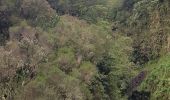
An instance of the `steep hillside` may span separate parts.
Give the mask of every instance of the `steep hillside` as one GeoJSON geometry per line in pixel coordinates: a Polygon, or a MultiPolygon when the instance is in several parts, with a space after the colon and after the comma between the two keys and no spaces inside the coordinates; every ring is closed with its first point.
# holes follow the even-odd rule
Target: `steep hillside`
{"type": "MultiPolygon", "coordinates": [[[[125,20],[127,21],[119,22],[118,26],[120,30],[117,30],[124,33],[133,38],[133,48],[134,50],[131,57],[133,62],[140,65],[144,65],[146,69],[148,74],[146,80],[143,82],[141,91],[146,91],[151,94],[151,100],[169,100],[170,98],[170,94],[169,85],[170,87],[169,80],[169,75],[168,73],[170,68],[168,64],[169,56],[169,45],[170,25],[170,21],[169,23],[170,18],[170,14],[168,13],[170,10],[170,2],[167,0],[148,0],[150,1],[144,0],[139,0],[139,1],[135,3],[130,11],[131,15],[128,15],[128,19],[125,20]]],[[[135,99],[140,99],[140,96],[137,94],[135,95],[139,97],[135,99]]]]}
{"type": "Polygon", "coordinates": [[[169,100],[170,98],[170,73],[169,75],[170,69],[170,57],[168,53],[167,55],[160,58],[158,62],[151,62],[146,65],[145,66],[146,70],[148,70],[148,74],[146,79],[141,86],[141,90],[149,91],[151,94],[151,100],[158,100],[156,99],[163,100],[169,100]]]}
{"type": "Polygon", "coordinates": [[[165,0],[149,0],[151,1],[143,0],[138,0],[138,2],[134,3],[133,7],[132,5],[130,12],[129,10],[130,15],[120,15],[123,16],[127,16],[127,18],[120,22],[119,20],[116,22],[114,23],[119,23],[114,27],[120,27],[117,29],[123,33],[127,34],[128,36],[132,37],[133,41],[134,41],[133,45],[134,51],[132,55],[132,61],[136,63],[137,64],[144,64],[149,61],[157,58],[166,53],[168,48],[168,38],[170,30],[169,31],[170,27],[169,19],[170,14],[168,13],[170,9],[169,1],[165,0]]]}
{"type": "Polygon", "coordinates": [[[170,49],[170,1],[166,0],[0,0],[0,83],[0,100],[83,100],[170,100],[170,82],[169,77],[170,65],[169,61],[170,57],[169,53],[170,49]]]}

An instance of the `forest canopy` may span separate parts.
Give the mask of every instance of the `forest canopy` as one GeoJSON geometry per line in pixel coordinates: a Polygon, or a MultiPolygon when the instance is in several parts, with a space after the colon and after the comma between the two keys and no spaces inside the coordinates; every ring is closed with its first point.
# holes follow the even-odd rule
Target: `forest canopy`
{"type": "Polygon", "coordinates": [[[170,62],[169,64],[170,56],[170,13],[170,1],[166,0],[0,0],[0,83],[0,100],[83,100],[170,100],[170,62]]]}

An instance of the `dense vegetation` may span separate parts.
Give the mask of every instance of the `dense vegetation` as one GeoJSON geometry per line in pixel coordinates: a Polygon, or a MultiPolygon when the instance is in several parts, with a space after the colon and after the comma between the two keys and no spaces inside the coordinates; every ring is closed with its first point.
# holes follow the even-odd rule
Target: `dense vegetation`
{"type": "Polygon", "coordinates": [[[0,0],[0,83],[0,99],[5,100],[169,100],[170,98],[170,56],[169,52],[170,46],[170,39],[169,35],[170,29],[170,1],[166,0],[0,0]]]}

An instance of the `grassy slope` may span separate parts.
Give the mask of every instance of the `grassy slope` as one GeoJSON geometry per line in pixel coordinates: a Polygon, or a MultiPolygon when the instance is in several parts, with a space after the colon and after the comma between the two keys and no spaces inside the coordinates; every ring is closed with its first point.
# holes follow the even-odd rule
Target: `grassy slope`
{"type": "Polygon", "coordinates": [[[168,54],[162,57],[157,61],[151,62],[146,65],[146,70],[148,70],[148,74],[146,79],[143,83],[140,88],[141,88],[141,89],[146,91],[146,90],[151,92],[151,100],[169,100],[170,98],[170,54],[168,54]]]}

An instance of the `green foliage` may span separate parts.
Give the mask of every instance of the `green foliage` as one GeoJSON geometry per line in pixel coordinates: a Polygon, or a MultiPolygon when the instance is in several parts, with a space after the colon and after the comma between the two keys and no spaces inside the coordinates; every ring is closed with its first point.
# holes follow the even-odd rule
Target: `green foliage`
{"type": "Polygon", "coordinates": [[[20,1],[18,5],[20,5],[19,8],[21,9],[20,12],[21,16],[22,16],[28,20],[32,25],[41,27],[46,30],[49,28],[55,27],[58,21],[59,21],[59,17],[55,12],[50,6],[46,0],[43,1],[39,0],[22,0],[24,1],[20,1]]]}
{"type": "Polygon", "coordinates": [[[115,21],[115,25],[114,27],[123,33],[127,34],[128,36],[132,37],[133,41],[134,41],[133,46],[134,50],[132,56],[132,61],[138,64],[142,65],[151,60],[156,59],[164,53],[166,52],[165,46],[167,41],[167,33],[169,33],[169,27],[166,27],[169,25],[168,18],[169,14],[167,13],[169,10],[168,3],[169,5],[168,1],[152,0],[149,1],[145,0],[139,0],[135,1],[134,1],[133,5],[130,10],[127,10],[126,7],[122,8],[124,10],[118,11],[117,15],[119,13],[121,13],[119,17],[118,15],[118,18],[122,18],[120,17],[122,16],[126,18],[118,19],[115,21]]]}
{"type": "Polygon", "coordinates": [[[100,55],[104,52],[103,47],[104,47],[107,40],[107,36],[109,32],[102,27],[94,25],[91,25],[87,24],[84,20],[80,21],[76,18],[69,16],[63,16],[62,15],[61,20],[57,26],[52,32],[53,34],[53,38],[55,43],[55,47],[57,48],[66,47],[72,47],[74,50],[76,56],[82,56],[82,59],[87,60],[85,59],[90,60],[94,62],[100,59],[100,55]]]}
{"type": "Polygon", "coordinates": [[[58,15],[53,15],[52,17],[48,18],[42,18],[44,17],[37,19],[35,23],[36,23],[38,24],[36,25],[41,27],[45,30],[49,30],[50,28],[54,28],[56,26],[60,19],[58,15]]]}
{"type": "Polygon", "coordinates": [[[82,100],[87,99],[89,100],[91,97],[89,90],[87,89],[85,84],[81,83],[81,81],[80,80],[68,75],[67,75],[59,69],[58,68],[58,67],[52,64],[51,63],[49,67],[49,63],[43,63],[38,73],[38,75],[35,80],[31,82],[27,85],[24,87],[22,91],[23,91],[21,95],[19,93],[16,97],[17,100],[23,99],[27,100],[28,98],[34,100],[40,99],[41,100],[49,100],[47,99],[53,100],[57,99],[58,100],[68,99],[75,100],[82,100]]]}
{"type": "Polygon", "coordinates": [[[108,95],[105,91],[105,87],[103,85],[101,81],[103,79],[100,77],[98,77],[94,79],[91,84],[90,89],[93,95],[93,100],[97,100],[95,99],[100,100],[108,100],[109,99],[108,95]]]}
{"type": "Polygon", "coordinates": [[[82,19],[84,19],[90,23],[95,23],[99,21],[100,20],[108,20],[109,17],[109,20],[112,15],[111,14],[112,11],[111,10],[113,7],[113,9],[116,8],[120,8],[123,4],[124,0],[106,0],[108,1],[102,0],[75,0],[77,1],[73,0],[47,0],[50,4],[60,15],[67,14],[74,16],[76,16],[82,19]]]}
{"type": "Polygon", "coordinates": [[[168,53],[166,56],[160,58],[158,62],[152,62],[146,65],[146,69],[148,70],[148,74],[146,79],[143,83],[141,87],[141,90],[149,91],[151,94],[151,100],[159,99],[164,100],[166,100],[170,98],[170,79],[169,81],[170,73],[169,75],[170,67],[170,63],[169,61],[170,57],[168,53]]]}
{"type": "Polygon", "coordinates": [[[79,70],[81,74],[80,79],[84,81],[86,82],[84,83],[90,84],[91,81],[94,77],[97,72],[96,70],[96,66],[89,62],[83,62],[80,66],[79,70]]]}
{"type": "MultiPolygon", "coordinates": [[[[133,63],[130,63],[128,56],[132,50],[131,46],[131,39],[123,36],[118,36],[120,35],[116,36],[115,40],[111,42],[113,44],[109,51],[108,50],[108,55],[110,55],[108,60],[103,63],[99,66],[101,67],[108,68],[104,66],[106,65],[105,64],[110,67],[110,71],[107,72],[110,72],[104,75],[107,75],[104,81],[102,82],[104,83],[106,88],[106,92],[108,93],[110,99],[125,99],[124,95],[125,97],[124,91],[127,87],[127,84],[132,76],[136,73],[133,66],[133,63]]],[[[102,61],[104,61],[103,59],[102,61]]],[[[104,71],[103,69],[102,71],[104,71]]]]}
{"type": "Polygon", "coordinates": [[[4,46],[0,47],[0,99],[9,100],[81,100],[127,100],[129,95],[127,95],[127,89],[133,77],[138,74],[138,69],[136,66],[145,64],[148,75],[146,79],[140,87],[139,89],[145,92],[147,91],[151,93],[151,100],[161,99],[162,100],[168,100],[170,95],[169,82],[169,54],[166,54],[170,50],[169,24],[169,10],[170,12],[169,1],[165,0],[84,0],[0,0],[0,42],[3,42],[4,46]],[[160,58],[161,57],[159,61],[146,64],[149,60],[150,61],[160,58]],[[161,56],[165,54],[168,56],[161,56]]]}
{"type": "Polygon", "coordinates": [[[132,40],[129,38],[120,35],[114,34],[114,39],[112,39],[111,33],[112,32],[108,31],[112,29],[109,27],[110,24],[104,21],[96,23],[98,24],[96,25],[90,25],[84,21],[83,20],[81,21],[73,17],[69,16],[62,16],[61,19],[56,28],[53,29],[52,34],[53,41],[55,45],[56,51],[56,57],[51,58],[55,61],[49,61],[47,62],[51,62],[56,65],[57,65],[58,68],[65,72],[69,75],[77,79],[82,81],[84,83],[90,85],[90,89],[93,95],[93,98],[96,99],[102,98],[104,99],[111,98],[109,99],[120,98],[124,98],[123,96],[121,97],[121,92],[123,92],[126,87],[126,83],[128,82],[130,77],[133,76],[133,69],[131,73],[129,73],[130,66],[132,65],[128,59],[129,54],[132,50],[131,45],[132,40]],[[113,79],[111,78],[116,78],[116,82],[111,80],[113,79]],[[99,73],[97,69],[97,68],[99,68],[99,73]],[[121,83],[121,86],[117,85],[121,83]],[[105,76],[106,72],[108,74],[105,76]],[[121,91],[119,92],[114,92],[116,91],[121,91]],[[102,70],[105,69],[107,70],[102,70]],[[108,88],[111,87],[113,88],[108,88]]]}
{"type": "Polygon", "coordinates": [[[57,55],[58,59],[57,57],[57,63],[60,69],[65,72],[68,73],[72,71],[72,69],[76,67],[76,61],[74,53],[72,49],[68,48],[62,48],[58,50],[57,55]]]}

